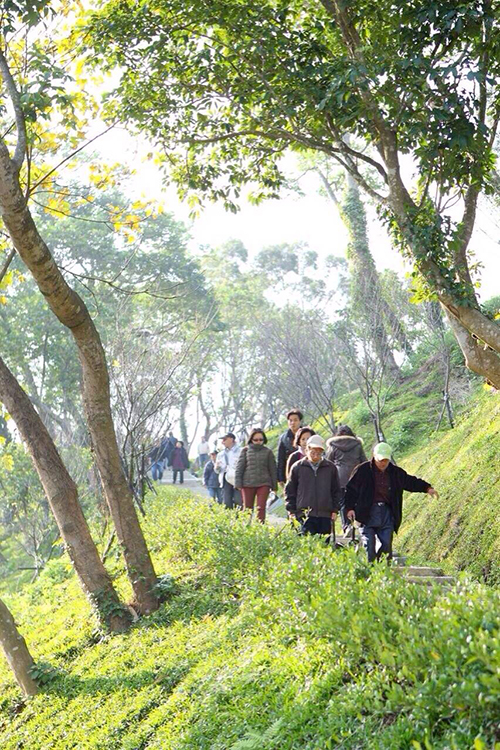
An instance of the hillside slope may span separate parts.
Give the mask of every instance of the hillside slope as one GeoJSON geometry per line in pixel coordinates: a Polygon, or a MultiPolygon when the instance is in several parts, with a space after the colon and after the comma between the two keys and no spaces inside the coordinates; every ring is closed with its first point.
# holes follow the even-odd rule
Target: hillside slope
{"type": "MultiPolygon", "coordinates": [[[[283,531],[249,522],[247,516],[177,492],[163,490],[161,496],[149,499],[145,530],[157,570],[171,575],[162,581],[169,598],[159,611],[137,623],[128,634],[111,636],[97,632],[87,604],[65,560],[51,561],[36,583],[8,601],[37,661],[47,661],[56,671],[41,667],[46,680],[44,692],[26,703],[21,700],[4,663],[0,658],[0,747],[4,750],[346,750],[487,749],[495,744],[500,696],[500,592],[466,580],[449,590],[410,584],[384,565],[370,567],[352,551],[334,554],[320,539],[298,537],[287,526],[283,531]]],[[[112,573],[126,595],[126,584],[118,558],[114,558],[112,573]]]]}
{"type": "Polygon", "coordinates": [[[491,583],[500,584],[500,395],[484,392],[459,416],[455,429],[439,433],[428,439],[423,447],[400,460],[405,469],[430,481],[440,493],[439,499],[407,494],[405,500],[405,518],[397,540],[398,546],[419,559],[448,562],[458,569],[465,569],[491,583]]]}

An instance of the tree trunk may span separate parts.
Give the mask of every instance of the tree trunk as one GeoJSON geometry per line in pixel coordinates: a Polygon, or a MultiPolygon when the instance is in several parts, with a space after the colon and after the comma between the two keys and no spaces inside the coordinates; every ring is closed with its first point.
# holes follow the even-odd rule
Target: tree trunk
{"type": "Polygon", "coordinates": [[[396,144],[392,143],[385,155],[389,180],[390,193],[388,201],[402,235],[405,239],[417,266],[446,312],[449,323],[464,355],[467,367],[482,376],[497,389],[500,389],[500,325],[481,312],[471,278],[467,257],[467,249],[474,224],[477,196],[477,188],[470,188],[464,199],[465,206],[461,224],[454,241],[456,246],[452,269],[461,289],[459,299],[450,290],[449,281],[444,275],[442,270],[432,256],[433,245],[448,242],[438,227],[430,225],[430,252],[426,252],[421,243],[421,227],[415,227],[413,217],[417,208],[402,182],[399,170],[396,144]]]}
{"type": "Polygon", "coordinates": [[[92,605],[96,610],[100,618],[112,631],[121,632],[127,629],[130,623],[130,614],[120,603],[109,576],[101,561],[80,505],[76,486],[63,464],[56,447],[41,419],[35,410],[29,399],[0,357],[0,399],[14,420],[31,456],[68,553],[82,585],[92,605]]]}
{"type": "Polygon", "coordinates": [[[105,355],[99,335],[84,302],[66,282],[36,227],[20,187],[15,167],[4,142],[0,139],[0,207],[5,225],[20,256],[30,271],[51,309],[62,324],[70,330],[77,344],[82,371],[83,402],[96,462],[101,478],[104,492],[124,556],[128,573],[134,592],[138,609],[144,613],[156,610],[160,603],[155,592],[156,576],[134,506],[133,496],[124,476],[111,413],[109,377],[105,355]]]}
{"type": "Polygon", "coordinates": [[[179,423],[181,438],[187,451],[189,449],[189,442],[187,429],[186,412],[188,404],[187,400],[184,396],[181,402],[179,423]]]}
{"type": "Polygon", "coordinates": [[[343,202],[340,208],[341,215],[350,235],[350,242],[348,246],[347,255],[350,270],[352,297],[355,305],[364,310],[371,325],[373,342],[380,361],[385,363],[392,376],[400,379],[401,371],[394,358],[391,342],[386,330],[387,325],[394,339],[407,350],[408,344],[402,326],[383,297],[378,275],[373,259],[369,249],[365,209],[359,194],[359,188],[349,176],[343,202]]]}
{"type": "Polygon", "coordinates": [[[25,639],[19,632],[13,618],[11,613],[1,599],[0,602],[0,643],[17,682],[23,693],[27,696],[31,696],[37,694],[39,689],[35,681],[31,675],[30,671],[34,665],[34,661],[27,647],[25,639]]]}
{"type": "Polygon", "coordinates": [[[500,390],[500,357],[485,344],[481,344],[479,340],[472,335],[461,323],[458,318],[443,305],[447,318],[455,336],[464,355],[466,364],[469,369],[484,377],[487,382],[498,390],[500,390]]]}

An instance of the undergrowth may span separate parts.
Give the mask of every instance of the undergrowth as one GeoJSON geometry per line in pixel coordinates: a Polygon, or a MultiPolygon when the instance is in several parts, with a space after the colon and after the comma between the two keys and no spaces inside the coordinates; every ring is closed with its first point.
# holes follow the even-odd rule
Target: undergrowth
{"type": "MultiPolygon", "coordinates": [[[[157,613],[138,622],[127,634],[111,636],[97,632],[87,604],[64,560],[54,561],[36,583],[8,601],[37,661],[47,662],[52,668],[41,695],[23,703],[4,664],[0,664],[0,745],[3,750],[66,748],[110,750],[269,750],[396,749],[493,748],[500,740],[497,723],[500,707],[499,592],[463,578],[450,590],[409,584],[384,566],[367,567],[363,557],[350,552],[334,553],[319,540],[298,538],[287,528],[281,531],[251,522],[243,515],[163,487],[158,498],[149,498],[145,529],[158,573],[172,576],[169,598],[157,613]]],[[[111,569],[123,594],[128,592],[116,558],[111,569]]]]}

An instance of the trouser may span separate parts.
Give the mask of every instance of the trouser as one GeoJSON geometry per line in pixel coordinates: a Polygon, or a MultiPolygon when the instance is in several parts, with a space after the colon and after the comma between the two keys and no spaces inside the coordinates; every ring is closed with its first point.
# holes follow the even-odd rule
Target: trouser
{"type": "Polygon", "coordinates": [[[340,510],[341,524],[344,532],[349,529],[351,525],[349,519],[347,518],[346,511],[344,506],[345,502],[345,487],[341,488],[340,510]]]}
{"type": "Polygon", "coordinates": [[[309,515],[305,520],[301,521],[301,528],[299,532],[300,535],[310,534],[317,535],[329,535],[332,531],[332,518],[318,517],[309,515]]]}
{"type": "Polygon", "coordinates": [[[207,490],[211,498],[216,500],[219,504],[223,504],[222,492],[222,488],[218,487],[207,487],[207,490]]]}
{"type": "Polygon", "coordinates": [[[270,486],[266,485],[262,485],[257,487],[243,487],[241,491],[243,500],[243,508],[253,510],[255,501],[257,498],[257,516],[259,521],[263,523],[265,521],[266,511],[266,503],[270,490],[270,486]]]}
{"type": "Polygon", "coordinates": [[[152,477],[154,481],[161,480],[163,475],[163,465],[162,461],[157,461],[153,463],[151,467],[152,477]]]}
{"type": "Polygon", "coordinates": [[[208,461],[209,457],[209,455],[207,454],[199,454],[198,459],[200,469],[201,468],[203,468],[208,461]]]}
{"type": "Polygon", "coordinates": [[[365,525],[360,525],[360,531],[361,541],[367,553],[368,562],[372,562],[376,559],[380,559],[382,554],[386,554],[389,560],[392,559],[392,539],[394,528],[394,522],[391,507],[386,503],[375,503],[372,507],[370,513],[369,522],[365,525]],[[376,538],[378,538],[381,546],[376,553],[376,538]]]}
{"type": "Polygon", "coordinates": [[[180,484],[184,483],[184,470],[181,470],[173,469],[173,482],[175,485],[178,474],[180,478],[179,481],[180,484]]]}
{"type": "Polygon", "coordinates": [[[225,507],[231,509],[235,507],[241,508],[242,504],[241,494],[240,490],[238,490],[224,478],[223,485],[223,499],[225,507]]]}

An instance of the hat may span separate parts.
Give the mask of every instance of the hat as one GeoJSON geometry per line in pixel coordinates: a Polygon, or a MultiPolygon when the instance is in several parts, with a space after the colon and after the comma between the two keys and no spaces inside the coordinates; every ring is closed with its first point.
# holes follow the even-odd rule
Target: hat
{"type": "Polygon", "coordinates": [[[314,435],[310,437],[309,437],[307,441],[306,446],[309,448],[320,448],[324,450],[324,441],[322,437],[318,435],[314,435]]]}
{"type": "Polygon", "coordinates": [[[234,433],[229,432],[219,438],[220,440],[224,440],[226,438],[231,438],[236,441],[236,437],[234,433]]]}
{"type": "Polygon", "coordinates": [[[373,449],[373,455],[376,460],[390,459],[392,454],[392,450],[389,444],[385,442],[379,442],[373,449]]]}

